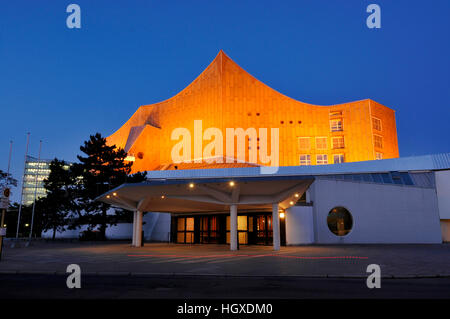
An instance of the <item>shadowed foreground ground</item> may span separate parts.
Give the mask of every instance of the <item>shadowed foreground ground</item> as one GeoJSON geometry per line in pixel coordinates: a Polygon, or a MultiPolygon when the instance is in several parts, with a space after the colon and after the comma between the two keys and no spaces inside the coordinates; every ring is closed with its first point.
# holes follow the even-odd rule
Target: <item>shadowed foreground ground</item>
{"type": "Polygon", "coordinates": [[[0,299],[33,298],[106,298],[163,298],[281,298],[285,299],[312,298],[402,298],[450,298],[450,245],[365,245],[284,247],[276,253],[270,247],[258,246],[241,246],[241,250],[232,253],[225,245],[200,245],[148,244],[140,248],[133,248],[127,243],[108,242],[104,243],[89,243],[37,242],[28,247],[18,245],[14,248],[6,246],[0,266],[0,299]],[[81,289],[69,289],[66,285],[66,269],[69,264],[78,264],[81,270],[81,289]],[[366,283],[368,264],[378,264],[381,268],[381,289],[368,289],[366,283]]]}

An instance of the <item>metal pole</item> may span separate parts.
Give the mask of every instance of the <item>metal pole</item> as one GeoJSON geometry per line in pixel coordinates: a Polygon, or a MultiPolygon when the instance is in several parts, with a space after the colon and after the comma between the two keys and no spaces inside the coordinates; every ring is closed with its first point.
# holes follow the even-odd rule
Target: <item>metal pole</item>
{"type": "MultiPolygon", "coordinates": [[[[9,156],[7,173],[6,182],[6,187],[8,187],[9,183],[9,175],[11,158],[12,150],[12,146],[13,142],[11,141],[10,140],[10,145],[9,156]]],[[[4,227],[4,222],[6,209],[3,209],[2,212],[0,224],[0,228],[3,227],[4,227]]],[[[0,261],[1,259],[3,247],[3,236],[0,236],[0,261]]]]}
{"type": "Polygon", "coordinates": [[[40,163],[42,144],[42,140],[40,140],[40,143],[38,157],[38,166],[35,178],[35,184],[34,199],[32,209],[32,215],[30,231],[29,237],[29,241],[31,241],[34,221],[35,208],[37,192],[37,188],[38,184],[37,185],[39,172],[40,171],[41,161],[40,163]]]}
{"type": "Polygon", "coordinates": [[[26,168],[27,159],[29,143],[30,133],[27,133],[27,140],[25,156],[24,165],[24,171],[22,181],[22,188],[21,192],[20,203],[19,207],[17,224],[16,235],[16,239],[18,239],[19,230],[20,224],[21,211],[22,207],[23,195],[23,187],[25,174],[26,168]]]}

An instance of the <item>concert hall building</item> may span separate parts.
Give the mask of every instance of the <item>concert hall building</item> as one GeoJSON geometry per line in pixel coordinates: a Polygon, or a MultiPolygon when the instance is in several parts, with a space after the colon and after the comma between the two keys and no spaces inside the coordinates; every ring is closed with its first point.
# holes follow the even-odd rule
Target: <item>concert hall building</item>
{"type": "Polygon", "coordinates": [[[132,172],[148,171],[148,181],[137,184],[125,184],[99,197],[101,201],[133,211],[132,241],[135,247],[142,243],[143,220],[146,220],[144,234],[146,240],[169,240],[175,243],[205,243],[228,244],[233,251],[241,245],[273,245],[276,251],[283,245],[326,243],[439,243],[449,238],[450,203],[444,194],[449,191],[450,154],[441,154],[399,159],[395,111],[370,99],[326,106],[314,105],[291,99],[254,78],[221,51],[216,58],[190,85],[174,96],[162,102],[140,106],[127,122],[107,139],[108,144],[124,148],[133,164],[132,172]]]}

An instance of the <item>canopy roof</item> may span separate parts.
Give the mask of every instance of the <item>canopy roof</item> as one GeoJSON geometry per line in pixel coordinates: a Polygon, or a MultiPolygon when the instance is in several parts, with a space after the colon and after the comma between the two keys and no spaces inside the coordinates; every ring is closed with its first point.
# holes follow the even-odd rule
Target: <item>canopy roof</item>
{"type": "MultiPolygon", "coordinates": [[[[407,172],[422,171],[445,170],[450,168],[450,153],[361,162],[326,165],[279,167],[277,171],[272,174],[264,174],[263,167],[240,167],[220,169],[201,169],[154,171],[148,172],[149,179],[144,183],[124,184],[98,197],[97,200],[130,210],[152,211],[178,213],[187,213],[228,212],[230,204],[238,204],[241,211],[270,211],[272,203],[279,203],[282,209],[292,206],[308,188],[317,177],[324,176],[334,176],[342,174],[352,174],[402,171],[407,172]]],[[[414,186],[421,186],[414,182],[414,186]]]]}
{"type": "Polygon", "coordinates": [[[106,194],[102,195],[97,199],[106,203],[129,210],[151,211],[176,213],[213,212],[229,212],[230,204],[238,204],[240,211],[271,211],[273,203],[280,203],[280,208],[284,209],[294,204],[307,189],[314,180],[312,176],[286,177],[274,177],[267,178],[224,178],[167,180],[161,179],[154,179],[143,183],[129,184],[124,184],[106,194]]]}

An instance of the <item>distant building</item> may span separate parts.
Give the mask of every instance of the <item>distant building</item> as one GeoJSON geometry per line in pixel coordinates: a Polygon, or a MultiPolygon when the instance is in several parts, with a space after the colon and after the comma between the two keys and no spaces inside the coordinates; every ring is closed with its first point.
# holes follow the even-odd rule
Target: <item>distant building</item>
{"type": "MultiPolygon", "coordinates": [[[[52,160],[44,159],[39,160],[36,158],[31,156],[27,156],[27,161],[26,161],[22,187],[23,189],[23,196],[22,205],[32,205],[35,198],[35,192],[36,194],[36,199],[46,196],[46,192],[44,186],[44,180],[49,176],[50,172],[50,164],[52,160]]],[[[65,166],[67,166],[67,170],[69,168],[69,164],[65,166]]]]}
{"type": "Polygon", "coordinates": [[[39,160],[36,158],[31,156],[27,156],[27,161],[26,161],[22,187],[23,189],[23,194],[22,205],[29,205],[33,204],[36,191],[36,199],[37,199],[46,195],[43,181],[49,176],[50,170],[50,164],[51,160],[45,160],[43,159],[39,160]]]}

